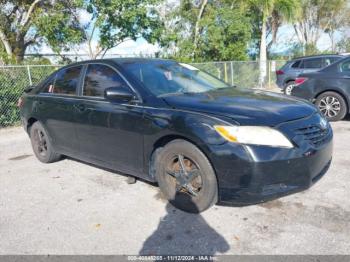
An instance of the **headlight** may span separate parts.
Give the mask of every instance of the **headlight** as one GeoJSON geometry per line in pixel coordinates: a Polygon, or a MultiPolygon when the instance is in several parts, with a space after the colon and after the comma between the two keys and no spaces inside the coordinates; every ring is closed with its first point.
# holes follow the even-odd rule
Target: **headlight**
{"type": "Polygon", "coordinates": [[[276,147],[293,148],[293,145],[282,133],[275,129],[269,127],[251,126],[222,126],[216,125],[214,127],[217,132],[228,141],[237,143],[259,145],[263,145],[267,146],[276,147]]]}

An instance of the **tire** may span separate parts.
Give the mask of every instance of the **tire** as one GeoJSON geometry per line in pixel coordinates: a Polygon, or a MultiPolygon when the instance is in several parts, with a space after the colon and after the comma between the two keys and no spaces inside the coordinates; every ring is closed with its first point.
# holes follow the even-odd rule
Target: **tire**
{"type": "Polygon", "coordinates": [[[344,98],[339,94],[335,92],[330,91],[328,92],[322,93],[322,94],[318,96],[315,103],[316,105],[324,116],[326,117],[328,121],[338,121],[343,119],[346,115],[348,111],[347,103],[346,102],[344,98]]]}
{"type": "Polygon", "coordinates": [[[284,94],[288,95],[292,95],[292,91],[295,85],[295,82],[293,81],[288,82],[285,86],[283,92],[284,90],[284,94]]]}
{"type": "Polygon", "coordinates": [[[177,139],[170,142],[158,153],[156,160],[156,173],[155,175],[161,191],[171,204],[177,208],[190,213],[199,213],[209,208],[213,205],[217,203],[218,197],[218,188],[216,176],[213,168],[209,161],[202,151],[192,144],[184,140],[177,139]],[[182,174],[179,178],[175,178],[181,171],[186,170],[187,174],[182,174]],[[180,183],[187,185],[181,187],[180,183]],[[185,168],[181,170],[181,166],[185,166],[185,168]],[[181,165],[181,158],[184,165],[181,165]]]}
{"type": "Polygon", "coordinates": [[[51,142],[51,140],[47,132],[41,123],[37,121],[30,127],[30,137],[33,150],[38,160],[44,163],[52,163],[57,161],[61,159],[61,155],[54,152],[51,142]]]}

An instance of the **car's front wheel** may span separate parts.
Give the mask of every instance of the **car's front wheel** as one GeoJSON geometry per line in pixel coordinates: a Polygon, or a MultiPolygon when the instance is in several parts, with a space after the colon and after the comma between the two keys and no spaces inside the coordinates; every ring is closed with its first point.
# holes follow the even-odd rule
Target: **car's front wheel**
{"type": "Polygon", "coordinates": [[[346,115],[348,111],[347,105],[345,100],[344,99],[340,94],[333,92],[325,92],[317,97],[316,101],[316,105],[324,116],[330,121],[338,121],[343,119],[346,115]]]}
{"type": "Polygon", "coordinates": [[[33,150],[38,160],[44,163],[50,163],[55,162],[61,159],[61,155],[56,153],[53,149],[49,136],[47,132],[41,123],[37,121],[30,128],[30,137],[33,150]]]}
{"type": "Polygon", "coordinates": [[[172,205],[186,212],[197,213],[204,211],[216,203],[218,198],[218,189],[216,175],[209,161],[202,151],[192,144],[184,140],[177,139],[167,144],[159,153],[156,160],[156,177],[161,190],[164,195],[172,205]]]}

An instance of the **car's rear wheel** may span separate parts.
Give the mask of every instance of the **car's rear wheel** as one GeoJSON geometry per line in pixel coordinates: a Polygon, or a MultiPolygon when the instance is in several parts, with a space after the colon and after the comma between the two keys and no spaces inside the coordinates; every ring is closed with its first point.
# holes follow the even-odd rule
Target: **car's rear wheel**
{"type": "Polygon", "coordinates": [[[339,94],[335,92],[325,92],[317,97],[316,102],[316,104],[319,109],[324,116],[330,121],[338,121],[344,118],[347,114],[348,110],[346,102],[343,97],[339,94]]]}
{"type": "Polygon", "coordinates": [[[156,162],[156,177],[161,190],[164,195],[172,205],[186,212],[197,213],[204,211],[216,203],[218,198],[218,189],[216,175],[210,163],[205,155],[194,145],[184,140],[177,139],[167,144],[158,154],[156,162]]]}
{"type": "Polygon", "coordinates": [[[287,95],[292,95],[292,91],[295,86],[295,82],[293,81],[291,81],[287,83],[284,89],[284,93],[287,95]]]}
{"type": "Polygon", "coordinates": [[[37,121],[30,127],[30,137],[33,150],[38,160],[44,163],[50,163],[55,162],[61,159],[61,155],[54,152],[49,136],[47,132],[41,123],[37,121]]]}

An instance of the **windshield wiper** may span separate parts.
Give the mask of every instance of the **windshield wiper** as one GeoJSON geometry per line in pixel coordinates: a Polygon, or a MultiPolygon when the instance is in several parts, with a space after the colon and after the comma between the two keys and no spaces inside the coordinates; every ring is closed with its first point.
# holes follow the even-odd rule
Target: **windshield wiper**
{"type": "Polygon", "coordinates": [[[182,92],[170,92],[172,93],[167,93],[156,96],[161,98],[162,97],[163,97],[175,95],[181,95],[186,93],[182,92]]]}
{"type": "Polygon", "coordinates": [[[194,94],[205,93],[211,91],[219,90],[224,89],[235,88],[238,86],[234,85],[232,86],[220,87],[209,90],[204,91],[200,92],[192,92],[194,91],[190,92],[189,91],[183,92],[174,92],[162,94],[157,96],[158,97],[160,97],[158,98],[170,96],[177,95],[189,95],[194,94]]]}

